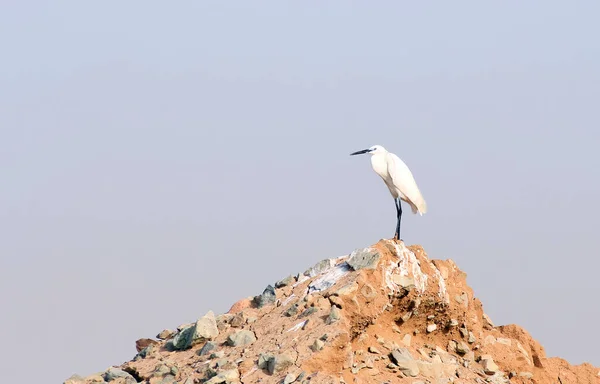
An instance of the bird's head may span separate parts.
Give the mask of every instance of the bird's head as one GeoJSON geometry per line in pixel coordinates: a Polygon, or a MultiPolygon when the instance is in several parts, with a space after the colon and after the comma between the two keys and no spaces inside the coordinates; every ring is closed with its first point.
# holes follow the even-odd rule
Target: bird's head
{"type": "Polygon", "coordinates": [[[373,155],[374,154],[384,153],[387,151],[386,150],[383,146],[377,145],[375,145],[371,147],[370,148],[358,151],[350,154],[351,155],[365,154],[368,153],[373,155]]]}

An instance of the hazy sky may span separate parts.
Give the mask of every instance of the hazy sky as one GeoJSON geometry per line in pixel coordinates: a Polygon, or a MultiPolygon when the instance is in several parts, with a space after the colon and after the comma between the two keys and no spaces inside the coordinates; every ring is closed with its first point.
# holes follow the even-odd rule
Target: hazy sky
{"type": "Polygon", "coordinates": [[[402,231],[406,244],[422,244],[432,259],[455,259],[495,324],[516,323],[526,328],[553,356],[600,365],[600,334],[590,327],[600,318],[598,299],[600,188],[600,1],[409,2],[253,2],[179,1],[28,2],[4,1],[0,13],[0,323],[4,344],[0,354],[5,382],[61,382],[75,372],[85,376],[133,358],[136,340],[196,319],[211,309],[221,314],[240,298],[260,293],[266,285],[328,257],[336,257],[393,235],[395,223],[393,200],[366,157],[349,157],[349,153],[379,143],[399,155],[411,168],[429,207],[423,217],[404,214],[402,231]]]}

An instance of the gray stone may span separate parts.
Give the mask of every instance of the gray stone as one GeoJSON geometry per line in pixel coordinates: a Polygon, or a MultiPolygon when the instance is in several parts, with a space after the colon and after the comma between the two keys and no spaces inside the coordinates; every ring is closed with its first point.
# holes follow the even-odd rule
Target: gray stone
{"type": "Polygon", "coordinates": [[[324,259],[308,269],[304,272],[304,275],[309,277],[310,278],[316,276],[329,269],[333,267],[333,260],[328,259],[324,259]]]}
{"type": "Polygon", "coordinates": [[[279,354],[281,355],[276,355],[270,358],[267,364],[268,371],[271,375],[279,373],[283,371],[289,367],[294,364],[294,360],[290,356],[286,354],[279,354]]]}
{"type": "Polygon", "coordinates": [[[283,315],[287,317],[291,317],[297,314],[298,310],[298,304],[296,303],[292,305],[289,308],[283,312],[283,315]]]}
{"type": "Polygon", "coordinates": [[[103,377],[106,382],[108,382],[121,378],[125,379],[125,380],[127,384],[132,383],[136,384],[136,381],[134,377],[130,374],[126,372],[119,368],[113,367],[111,367],[104,373],[103,377]]]}
{"type": "Polygon", "coordinates": [[[366,269],[375,269],[381,257],[378,251],[370,248],[364,248],[355,250],[351,253],[347,262],[350,267],[355,270],[366,269]]]}
{"type": "Polygon", "coordinates": [[[258,358],[258,362],[257,364],[259,369],[267,369],[268,367],[268,363],[273,357],[274,359],[274,355],[269,353],[261,353],[258,358]]]}
{"type": "Polygon", "coordinates": [[[428,333],[434,332],[437,328],[437,325],[434,323],[427,325],[426,332],[427,330],[427,334],[428,333]]]}
{"type": "Polygon", "coordinates": [[[326,320],[326,324],[332,324],[339,320],[341,318],[341,314],[340,309],[336,306],[332,306],[330,310],[330,312],[326,320]]]}
{"type": "Polygon", "coordinates": [[[209,353],[217,348],[217,345],[214,343],[209,341],[204,344],[204,346],[198,351],[198,355],[203,356],[201,355],[205,355],[209,353]]]}
{"type": "Polygon", "coordinates": [[[449,323],[448,324],[449,327],[455,327],[459,325],[458,320],[454,319],[450,319],[449,323]]]}
{"type": "Polygon", "coordinates": [[[162,340],[165,340],[171,338],[174,334],[175,332],[171,330],[167,329],[166,329],[162,331],[155,337],[162,340]]]}
{"type": "Polygon", "coordinates": [[[275,288],[281,288],[290,285],[294,284],[296,280],[294,277],[294,276],[291,275],[275,283],[275,288]]]}
{"type": "Polygon", "coordinates": [[[174,350],[182,350],[188,348],[190,345],[192,336],[194,332],[194,325],[184,329],[177,333],[174,338],[170,341],[172,345],[174,350]]]}
{"type": "Polygon", "coordinates": [[[299,318],[301,318],[309,316],[312,314],[313,314],[318,311],[318,309],[314,307],[310,307],[306,309],[299,315],[298,319],[299,318]]]}
{"type": "Polygon", "coordinates": [[[244,346],[249,345],[253,343],[257,340],[254,332],[247,330],[241,330],[229,335],[227,341],[227,345],[234,347],[240,346],[244,346]]]}
{"type": "Polygon", "coordinates": [[[399,348],[392,351],[391,356],[392,361],[394,362],[405,375],[412,377],[416,377],[419,373],[419,369],[417,363],[413,358],[408,349],[404,348],[399,348]]]}
{"type": "Polygon", "coordinates": [[[202,317],[193,325],[184,329],[175,336],[172,341],[173,349],[180,350],[187,349],[196,344],[203,341],[215,338],[219,333],[217,326],[215,317],[213,312],[209,311],[206,315],[202,317]]]}
{"type": "Polygon", "coordinates": [[[272,285],[268,285],[265,289],[261,295],[257,296],[254,297],[254,301],[258,308],[261,308],[267,305],[270,305],[275,303],[276,299],[276,294],[274,289],[272,285]]]}

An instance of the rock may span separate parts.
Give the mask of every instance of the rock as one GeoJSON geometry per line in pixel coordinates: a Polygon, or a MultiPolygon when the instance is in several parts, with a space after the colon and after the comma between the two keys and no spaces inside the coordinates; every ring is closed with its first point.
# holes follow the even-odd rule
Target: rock
{"type": "Polygon", "coordinates": [[[405,375],[412,377],[416,377],[419,373],[419,369],[417,364],[410,353],[407,348],[399,348],[392,351],[391,356],[392,361],[394,362],[405,375]]]}
{"type": "Polygon", "coordinates": [[[171,330],[167,329],[166,329],[162,331],[155,337],[162,340],[163,340],[171,338],[174,334],[175,332],[171,330]]]}
{"type": "Polygon", "coordinates": [[[409,334],[407,334],[403,337],[402,342],[406,347],[409,347],[411,344],[411,335],[409,334]]]}
{"type": "Polygon", "coordinates": [[[342,287],[335,292],[334,295],[341,296],[347,296],[354,292],[358,289],[358,285],[356,282],[352,282],[342,287]]]}
{"type": "Polygon", "coordinates": [[[247,330],[241,330],[229,335],[227,339],[227,345],[234,347],[240,346],[244,346],[249,345],[253,343],[257,340],[254,332],[247,330]]]}
{"type": "Polygon", "coordinates": [[[511,340],[506,338],[502,338],[498,337],[496,340],[496,342],[509,346],[511,346],[512,342],[511,340]]]}
{"type": "Polygon", "coordinates": [[[343,300],[341,297],[331,295],[333,296],[329,296],[329,300],[333,306],[334,304],[340,308],[343,308],[343,300]]]}
{"type": "Polygon", "coordinates": [[[456,341],[452,340],[451,340],[448,342],[447,351],[451,353],[456,353],[457,347],[458,347],[458,343],[456,341]]]}
{"type": "Polygon", "coordinates": [[[461,355],[465,355],[466,353],[470,352],[470,348],[468,346],[464,341],[460,341],[459,343],[458,341],[456,348],[456,352],[461,355]]]}
{"type": "Polygon", "coordinates": [[[316,276],[333,267],[334,260],[326,259],[319,262],[310,268],[306,270],[303,274],[308,277],[311,278],[316,276]]]}
{"type": "Polygon", "coordinates": [[[203,356],[201,355],[205,355],[209,353],[217,348],[217,345],[214,343],[209,341],[204,344],[204,346],[198,351],[198,355],[203,356]]]}
{"type": "Polygon", "coordinates": [[[296,376],[293,374],[289,373],[284,377],[283,384],[289,384],[293,383],[296,379],[296,376]]]}
{"type": "Polygon", "coordinates": [[[309,316],[313,314],[318,311],[318,309],[314,307],[310,307],[306,309],[299,315],[300,316],[297,318],[301,318],[309,316]]]}
{"type": "Polygon", "coordinates": [[[340,309],[336,306],[332,306],[330,311],[329,315],[326,320],[326,324],[332,324],[339,320],[341,318],[341,314],[340,309]]]}
{"type": "Polygon", "coordinates": [[[261,353],[258,358],[258,360],[257,365],[259,369],[267,369],[268,367],[268,363],[270,359],[274,358],[274,355],[269,353],[261,353]]]}
{"type": "Polygon", "coordinates": [[[461,295],[457,295],[456,294],[455,299],[459,304],[463,304],[464,307],[468,307],[468,297],[467,293],[463,292],[461,295]]]}
{"type": "MultiPolygon", "coordinates": [[[[170,374],[163,376],[159,383],[162,384],[177,384],[177,382],[175,376],[171,374],[170,374]]],[[[154,379],[150,379],[150,383],[152,383],[154,379]]]]}
{"type": "Polygon", "coordinates": [[[495,363],[491,357],[483,358],[483,356],[481,361],[484,372],[489,375],[493,375],[495,373],[499,370],[499,368],[495,363]]]}
{"type": "Polygon", "coordinates": [[[97,383],[105,383],[105,380],[102,374],[95,374],[88,376],[84,379],[86,384],[97,383]]]}
{"type": "Polygon", "coordinates": [[[194,326],[190,326],[182,330],[174,336],[171,342],[173,349],[178,350],[182,350],[190,347],[191,339],[194,332],[194,326]]]}
{"type": "Polygon", "coordinates": [[[368,300],[377,297],[377,292],[373,286],[369,284],[365,284],[361,289],[360,291],[363,296],[364,297],[368,300]]]}
{"type": "Polygon", "coordinates": [[[521,372],[517,375],[520,377],[526,378],[528,379],[532,379],[533,377],[533,373],[529,372],[524,371],[526,372],[521,372]]]}
{"type": "Polygon", "coordinates": [[[376,347],[370,346],[368,349],[369,352],[375,354],[381,354],[381,353],[376,347]]]}
{"type": "Polygon", "coordinates": [[[281,288],[290,285],[294,284],[296,280],[294,276],[291,275],[275,283],[275,288],[281,288]]]}
{"type": "Polygon", "coordinates": [[[136,342],[136,350],[138,353],[142,350],[149,346],[154,344],[158,344],[158,342],[154,340],[146,338],[141,338],[143,339],[138,339],[136,342]]]}
{"type": "Polygon", "coordinates": [[[289,308],[283,312],[283,315],[287,317],[291,317],[297,314],[299,305],[296,303],[292,305],[289,308]]]}
{"type": "Polygon", "coordinates": [[[378,263],[381,256],[378,251],[370,248],[363,248],[355,250],[351,253],[347,262],[350,267],[355,270],[366,269],[375,269],[378,263]]]}
{"type": "Polygon", "coordinates": [[[231,319],[229,323],[232,327],[237,328],[239,328],[243,326],[246,322],[246,316],[244,312],[240,311],[231,319]]]}
{"type": "Polygon", "coordinates": [[[494,324],[493,323],[487,314],[484,313],[482,316],[484,325],[485,330],[486,329],[490,329],[494,328],[494,324]]]}
{"type": "Polygon", "coordinates": [[[206,384],[217,384],[234,382],[238,382],[239,380],[239,371],[236,369],[228,369],[230,370],[225,370],[219,373],[215,376],[213,377],[209,380],[204,383],[206,384]]]}
{"type": "Polygon", "coordinates": [[[427,330],[427,334],[428,333],[434,332],[437,328],[437,325],[434,323],[427,325],[426,332],[427,330]]]}
{"type": "Polygon", "coordinates": [[[472,344],[472,343],[476,342],[476,339],[473,333],[469,331],[468,336],[468,342],[472,344]]]}
{"type": "Polygon", "coordinates": [[[441,362],[437,362],[417,361],[417,365],[419,370],[419,375],[432,378],[451,377],[455,376],[456,371],[458,366],[454,364],[445,364],[441,362]]]}
{"type": "Polygon", "coordinates": [[[281,355],[276,355],[270,358],[267,364],[268,371],[271,375],[279,373],[283,371],[289,367],[294,364],[294,360],[290,356],[286,354],[279,354],[281,355]]]}
{"type": "Polygon", "coordinates": [[[103,377],[106,382],[108,382],[119,379],[124,379],[125,383],[129,384],[130,383],[134,384],[137,383],[137,382],[133,376],[119,368],[113,367],[111,367],[104,373],[103,377]]]}
{"type": "Polygon", "coordinates": [[[211,311],[202,317],[193,325],[184,329],[173,338],[173,346],[175,349],[182,350],[189,348],[197,343],[215,338],[219,333],[217,326],[215,317],[213,312],[211,311]]]}
{"type": "Polygon", "coordinates": [[[392,282],[401,287],[405,289],[410,291],[411,289],[415,288],[415,285],[414,278],[409,276],[393,275],[392,278],[392,282]]]}
{"type": "Polygon", "coordinates": [[[310,349],[314,352],[320,351],[324,347],[324,343],[322,340],[318,339],[310,346],[310,349]]]}
{"type": "MultiPolygon", "coordinates": [[[[82,377],[76,374],[74,374],[63,382],[63,384],[83,384],[85,379],[82,377]]],[[[104,378],[102,381],[104,382],[104,378]]]]}
{"type": "Polygon", "coordinates": [[[496,339],[493,335],[489,335],[485,337],[484,341],[484,345],[494,345],[496,343],[496,339]]]}
{"type": "Polygon", "coordinates": [[[258,308],[261,308],[267,305],[270,305],[275,303],[276,299],[276,294],[274,289],[272,285],[268,285],[260,296],[255,296],[254,301],[258,308]]]}

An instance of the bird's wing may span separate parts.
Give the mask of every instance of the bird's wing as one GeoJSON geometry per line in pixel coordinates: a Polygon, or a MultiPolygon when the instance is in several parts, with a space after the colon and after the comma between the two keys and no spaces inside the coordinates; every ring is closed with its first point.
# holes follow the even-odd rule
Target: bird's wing
{"type": "Polygon", "coordinates": [[[426,203],[408,166],[396,155],[392,153],[387,153],[387,160],[388,172],[392,180],[394,185],[398,190],[403,195],[410,201],[413,213],[419,212],[421,215],[427,212],[427,208],[426,203]]]}

